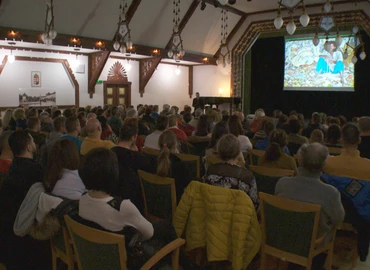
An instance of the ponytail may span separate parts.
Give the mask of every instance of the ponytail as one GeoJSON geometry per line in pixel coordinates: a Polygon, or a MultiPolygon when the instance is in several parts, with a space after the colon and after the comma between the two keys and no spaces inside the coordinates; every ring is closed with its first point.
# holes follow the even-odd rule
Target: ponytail
{"type": "Polygon", "coordinates": [[[166,177],[170,176],[171,172],[171,162],[169,156],[170,158],[170,151],[168,147],[164,144],[157,159],[157,175],[159,176],[166,177]]]}
{"type": "Polygon", "coordinates": [[[279,144],[274,142],[270,142],[267,148],[265,153],[265,157],[266,161],[273,161],[277,160],[281,157],[283,153],[281,148],[279,144]]]}

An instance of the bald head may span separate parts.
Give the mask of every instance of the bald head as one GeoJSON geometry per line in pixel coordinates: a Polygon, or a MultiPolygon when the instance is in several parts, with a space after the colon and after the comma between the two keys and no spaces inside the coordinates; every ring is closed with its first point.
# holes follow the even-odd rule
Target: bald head
{"type": "Polygon", "coordinates": [[[329,154],[328,149],[328,148],[319,143],[313,143],[309,144],[303,144],[298,153],[299,157],[299,162],[301,166],[302,167],[308,171],[315,173],[317,173],[321,172],[325,164],[326,160],[329,154]]]}
{"type": "Polygon", "coordinates": [[[99,136],[100,138],[101,131],[101,127],[100,122],[96,119],[92,119],[91,117],[86,123],[85,129],[88,134],[89,138],[91,136],[99,136]]]}

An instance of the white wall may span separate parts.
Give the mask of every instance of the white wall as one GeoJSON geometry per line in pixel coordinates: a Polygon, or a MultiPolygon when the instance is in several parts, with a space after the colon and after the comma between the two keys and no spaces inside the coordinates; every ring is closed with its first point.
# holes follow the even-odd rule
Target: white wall
{"type": "Polygon", "coordinates": [[[231,66],[227,65],[224,69],[221,65],[217,66],[194,66],[194,93],[199,92],[201,96],[221,96],[218,90],[222,89],[222,97],[230,97],[230,82],[231,78],[230,74],[231,70],[231,66]]]}

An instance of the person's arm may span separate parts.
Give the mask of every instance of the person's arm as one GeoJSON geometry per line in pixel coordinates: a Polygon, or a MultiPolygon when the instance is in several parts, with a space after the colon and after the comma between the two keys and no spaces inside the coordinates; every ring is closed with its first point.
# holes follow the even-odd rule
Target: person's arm
{"type": "Polygon", "coordinates": [[[332,199],[331,202],[331,207],[327,214],[329,214],[331,223],[335,226],[339,226],[343,221],[344,219],[345,213],[341,200],[341,196],[339,192],[336,188],[333,188],[335,194],[332,199]]]}
{"type": "Polygon", "coordinates": [[[123,221],[127,226],[130,226],[136,229],[142,236],[142,240],[146,240],[150,239],[153,235],[154,231],[152,224],[148,221],[142,216],[137,208],[128,200],[124,200],[121,204],[120,211],[123,221]]]}

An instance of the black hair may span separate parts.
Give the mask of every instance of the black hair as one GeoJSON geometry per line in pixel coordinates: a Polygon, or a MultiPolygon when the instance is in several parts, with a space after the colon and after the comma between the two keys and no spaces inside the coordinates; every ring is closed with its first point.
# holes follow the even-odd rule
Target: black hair
{"type": "Polygon", "coordinates": [[[289,119],[288,127],[289,133],[295,134],[299,133],[300,129],[301,131],[302,125],[302,124],[300,120],[296,119],[291,119],[290,121],[289,119]]]}
{"type": "Polygon", "coordinates": [[[125,124],[120,128],[119,137],[120,141],[128,141],[134,136],[138,134],[138,129],[137,125],[129,124],[125,124]]]}
{"type": "Polygon", "coordinates": [[[18,156],[22,154],[26,151],[27,147],[32,141],[32,140],[31,136],[27,130],[19,130],[14,132],[10,135],[8,140],[9,146],[12,151],[14,156],[18,156]]]}
{"type": "Polygon", "coordinates": [[[167,116],[158,116],[156,120],[156,129],[160,131],[164,131],[167,128],[169,121],[167,116]]]}
{"type": "Polygon", "coordinates": [[[228,123],[224,121],[221,121],[216,124],[212,132],[212,135],[210,143],[208,147],[209,148],[216,148],[217,143],[218,141],[223,135],[228,134],[230,133],[228,123]]]}
{"type": "Polygon", "coordinates": [[[350,123],[346,123],[348,124],[345,124],[342,130],[342,137],[345,143],[352,144],[352,145],[357,144],[360,142],[360,131],[358,126],[354,124],[350,123]]]}

